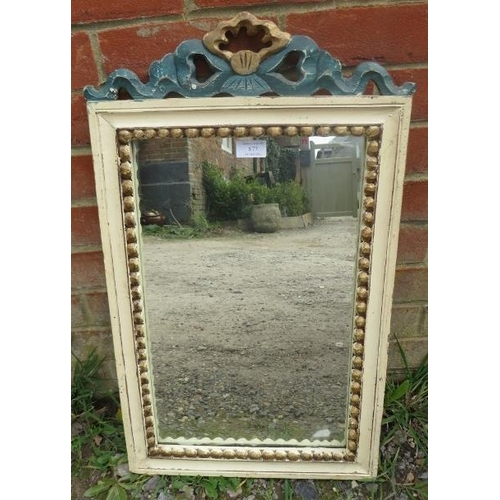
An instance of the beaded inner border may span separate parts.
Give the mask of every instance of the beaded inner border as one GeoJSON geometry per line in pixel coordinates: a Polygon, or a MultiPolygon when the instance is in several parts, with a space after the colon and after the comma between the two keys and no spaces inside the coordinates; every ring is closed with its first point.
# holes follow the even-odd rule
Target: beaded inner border
{"type": "Polygon", "coordinates": [[[117,148],[122,194],[123,222],[126,236],[129,277],[129,288],[132,310],[135,346],[143,414],[143,423],[146,434],[148,456],[154,458],[213,459],[287,461],[355,462],[358,450],[360,409],[362,394],[362,383],[366,314],[370,290],[370,275],[372,244],[379,165],[379,154],[383,128],[379,125],[333,125],[312,126],[242,126],[182,128],[148,128],[118,129],[117,134],[117,148]],[[311,447],[299,448],[287,445],[273,447],[265,446],[231,446],[212,443],[208,445],[184,446],[164,444],[159,442],[156,431],[151,379],[148,354],[138,241],[138,220],[136,195],[133,178],[132,153],[131,141],[159,138],[232,137],[259,137],[264,135],[273,136],[326,136],[330,135],[347,136],[362,136],[366,137],[363,186],[362,211],[358,238],[357,283],[354,310],[352,354],[349,382],[350,386],[346,448],[328,450],[311,447]]]}

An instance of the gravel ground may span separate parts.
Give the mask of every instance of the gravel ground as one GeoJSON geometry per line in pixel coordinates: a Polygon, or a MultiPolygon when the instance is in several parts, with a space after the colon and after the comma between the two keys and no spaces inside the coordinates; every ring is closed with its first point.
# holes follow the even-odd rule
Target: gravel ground
{"type": "Polygon", "coordinates": [[[230,232],[221,237],[171,241],[152,236],[145,237],[143,249],[148,318],[151,327],[152,363],[160,428],[165,437],[281,438],[303,440],[319,440],[334,444],[343,439],[346,405],[357,221],[353,218],[334,218],[316,222],[307,228],[268,234],[230,232]]]}

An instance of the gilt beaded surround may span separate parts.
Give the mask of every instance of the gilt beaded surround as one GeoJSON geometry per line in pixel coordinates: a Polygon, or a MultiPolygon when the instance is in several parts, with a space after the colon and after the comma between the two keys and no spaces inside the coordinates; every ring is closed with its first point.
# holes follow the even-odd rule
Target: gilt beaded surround
{"type": "MultiPolygon", "coordinates": [[[[135,350],[138,369],[148,455],[153,458],[288,461],[355,462],[358,448],[366,315],[370,291],[370,274],[373,230],[376,214],[377,183],[379,171],[379,154],[383,132],[381,124],[359,125],[332,123],[317,125],[237,126],[178,128],[120,129],[117,134],[117,152],[122,193],[123,222],[126,235],[130,293],[135,339],[135,350]],[[215,439],[206,444],[185,445],[160,443],[156,430],[153,388],[151,379],[138,237],[138,201],[135,189],[131,141],[164,138],[290,136],[331,136],[365,136],[366,142],[361,220],[358,238],[357,284],[353,315],[349,403],[346,437],[344,447],[334,448],[322,447],[307,441],[296,442],[279,440],[274,447],[262,441],[255,440],[242,445],[237,439],[215,439]]],[[[124,89],[133,100],[166,98],[172,93],[189,98],[223,95],[244,96],[276,95],[285,96],[310,96],[322,90],[334,95],[359,95],[364,93],[370,80],[374,82],[381,95],[411,95],[415,89],[413,82],[396,87],[386,69],[375,63],[363,63],[357,67],[349,79],[342,76],[340,63],[318,47],[310,38],[283,33],[271,21],[261,21],[247,13],[241,13],[232,20],[221,23],[201,41],[191,40],[181,43],[174,54],[168,54],[152,64],[149,71],[150,81],[144,85],[130,70],[120,69],[110,74],[102,88],[86,87],[84,93],[87,100],[112,100],[118,98],[120,89],[124,89]],[[220,48],[228,43],[227,32],[237,35],[242,27],[251,35],[263,32],[263,47],[259,52],[240,50],[234,53],[220,48]],[[291,52],[299,54],[297,70],[301,77],[296,81],[289,80],[278,70],[291,52]],[[197,80],[194,59],[197,55],[203,56],[214,72],[204,83],[197,80]]]]}

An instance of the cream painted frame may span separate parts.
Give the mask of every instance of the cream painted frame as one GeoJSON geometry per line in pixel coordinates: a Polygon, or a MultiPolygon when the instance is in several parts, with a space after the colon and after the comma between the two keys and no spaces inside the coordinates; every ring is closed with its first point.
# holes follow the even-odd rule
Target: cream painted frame
{"type": "Polygon", "coordinates": [[[98,102],[87,102],[106,278],[117,373],[130,470],[137,473],[154,474],[328,479],[358,479],[375,477],[377,473],[381,425],[387,364],[387,355],[401,205],[412,97],[375,96],[258,97],[235,97],[98,102]],[[375,189],[375,205],[364,209],[360,233],[359,272],[370,271],[366,275],[369,298],[354,316],[358,328],[353,331],[353,341],[348,438],[346,449],[284,446],[238,446],[226,443],[205,445],[162,445],[155,442],[154,403],[152,382],[148,377],[147,325],[131,299],[131,261],[140,266],[140,241],[126,240],[139,219],[133,197],[134,181],[130,182],[128,141],[133,137],[164,134],[199,135],[238,135],[244,127],[249,135],[293,133],[295,126],[304,135],[318,135],[329,131],[368,135],[379,130],[377,152],[367,155],[364,189],[375,189]]]}

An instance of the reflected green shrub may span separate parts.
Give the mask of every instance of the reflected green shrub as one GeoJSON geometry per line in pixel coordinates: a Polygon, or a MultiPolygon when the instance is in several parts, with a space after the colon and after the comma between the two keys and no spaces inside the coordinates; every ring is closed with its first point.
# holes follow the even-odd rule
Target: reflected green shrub
{"type": "Polygon", "coordinates": [[[278,203],[282,216],[295,216],[305,214],[308,210],[308,199],[304,188],[293,181],[278,183],[271,188],[257,180],[247,180],[240,172],[236,172],[227,180],[217,165],[204,161],[202,165],[202,181],[205,192],[207,217],[210,221],[219,220],[234,220],[248,218],[253,205],[268,203],[278,203]]]}

